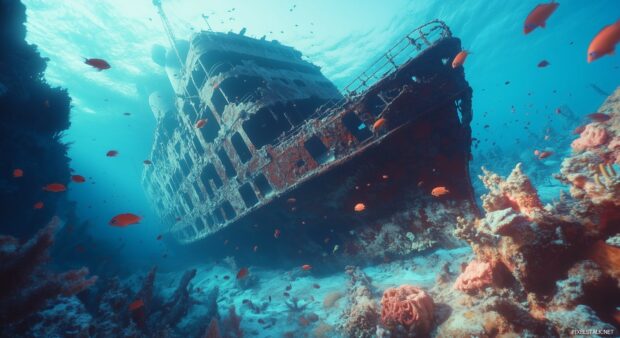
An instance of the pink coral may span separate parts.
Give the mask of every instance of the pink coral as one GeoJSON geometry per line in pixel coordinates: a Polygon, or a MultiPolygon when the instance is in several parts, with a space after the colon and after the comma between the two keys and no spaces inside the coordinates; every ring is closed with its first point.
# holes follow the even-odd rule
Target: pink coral
{"type": "Polygon", "coordinates": [[[434,303],[431,297],[424,291],[417,287],[409,285],[402,285],[396,288],[389,288],[384,291],[381,303],[382,307],[381,314],[381,319],[384,326],[391,330],[397,329],[400,325],[410,333],[415,332],[422,334],[430,332],[433,319],[434,303]]]}
{"type": "Polygon", "coordinates": [[[483,208],[488,212],[510,208],[522,213],[530,218],[535,218],[539,217],[543,207],[536,189],[532,184],[528,177],[524,174],[520,163],[518,163],[509,176],[505,179],[494,173],[488,171],[484,168],[482,168],[484,175],[480,176],[483,183],[490,191],[481,197],[483,202],[483,208]]]}
{"type": "Polygon", "coordinates": [[[606,142],[608,138],[608,135],[606,130],[600,127],[595,123],[591,123],[586,126],[585,130],[581,133],[580,137],[572,142],[571,146],[574,151],[581,151],[598,147],[606,142]]]}
{"type": "Polygon", "coordinates": [[[454,288],[461,291],[468,292],[478,290],[488,285],[492,284],[493,280],[492,266],[488,262],[473,260],[465,269],[463,273],[458,277],[454,285],[454,288]]]}

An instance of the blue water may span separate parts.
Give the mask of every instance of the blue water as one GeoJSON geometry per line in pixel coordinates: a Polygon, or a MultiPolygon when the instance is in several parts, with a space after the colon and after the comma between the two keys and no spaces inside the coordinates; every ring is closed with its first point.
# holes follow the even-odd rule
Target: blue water
{"type": "MultiPolygon", "coordinates": [[[[586,63],[586,50],[591,39],[604,26],[619,19],[620,2],[615,0],[584,1],[578,0],[564,1],[547,22],[547,27],[525,36],[522,31],[525,17],[539,1],[512,0],[508,1],[366,1],[213,1],[172,0],[163,2],[177,38],[186,38],[194,31],[208,28],[200,14],[208,15],[208,22],[214,30],[238,32],[245,27],[249,36],[276,39],[301,51],[308,60],[322,67],[323,73],[341,89],[410,29],[436,18],[445,21],[471,54],[465,64],[466,77],[474,91],[473,137],[482,140],[474,152],[473,173],[482,165],[505,174],[516,162],[525,161],[525,167],[550,173],[559,169],[559,160],[541,166],[532,154],[535,149],[550,148],[560,153],[567,149],[555,149],[554,139],[541,143],[547,123],[555,129],[573,128],[554,113],[555,108],[566,105],[579,116],[592,113],[604,98],[591,88],[592,83],[610,93],[618,85],[620,57],[607,56],[591,64],[586,63]],[[546,69],[536,66],[543,58],[551,63],[546,69]]],[[[51,84],[67,88],[73,100],[71,124],[63,139],[70,144],[71,167],[79,174],[92,178],[86,185],[70,185],[69,198],[78,202],[78,216],[92,223],[91,233],[97,238],[128,241],[122,252],[127,262],[143,263],[160,257],[166,251],[162,243],[153,239],[170,225],[161,223],[147,201],[140,183],[143,161],[149,157],[155,122],[146,98],[151,91],[168,86],[163,70],[151,61],[151,47],[155,44],[167,45],[165,33],[151,1],[93,1],[75,0],[57,1],[27,0],[27,41],[37,44],[41,53],[49,59],[46,77],[51,84]],[[106,225],[110,217],[122,212],[134,212],[145,217],[141,225],[120,229],[106,225]],[[98,72],[84,64],[82,57],[104,58],[112,64],[111,70],[98,72]],[[111,148],[120,152],[117,158],[107,158],[105,154],[111,148]]]]}

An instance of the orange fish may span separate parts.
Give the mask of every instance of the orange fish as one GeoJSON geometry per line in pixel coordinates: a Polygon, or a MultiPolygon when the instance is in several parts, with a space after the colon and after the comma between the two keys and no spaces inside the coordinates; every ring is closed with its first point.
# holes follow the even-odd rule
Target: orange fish
{"type": "Polygon", "coordinates": [[[364,211],[366,208],[365,204],[361,203],[357,203],[354,207],[354,211],[359,212],[364,211]]]}
{"type": "Polygon", "coordinates": [[[462,50],[456,55],[452,62],[452,68],[455,68],[459,67],[463,65],[469,53],[466,50],[462,50]]]}
{"type": "Polygon", "coordinates": [[[618,21],[612,24],[605,26],[594,38],[589,45],[587,55],[587,59],[588,63],[589,63],[606,55],[612,55],[615,51],[615,46],[620,40],[620,19],[618,21]]]}
{"type": "Polygon", "coordinates": [[[312,266],[307,264],[301,266],[302,270],[307,271],[311,270],[312,268],[312,266]]]}
{"type": "Polygon", "coordinates": [[[281,231],[279,229],[275,229],[274,232],[274,238],[277,239],[280,237],[281,231]]]}
{"type": "Polygon", "coordinates": [[[242,279],[248,276],[249,274],[249,269],[246,267],[244,267],[240,269],[236,276],[236,279],[242,279]]]}
{"type": "Polygon", "coordinates": [[[108,157],[114,157],[118,155],[118,151],[114,150],[111,150],[106,153],[107,158],[108,157]]]}
{"type": "Polygon", "coordinates": [[[40,201],[38,202],[36,202],[33,207],[35,209],[42,209],[44,207],[44,203],[40,201]]]}
{"type": "Polygon", "coordinates": [[[23,175],[23,171],[24,170],[17,168],[13,170],[13,177],[16,178],[21,178],[23,175]]]}
{"type": "Polygon", "coordinates": [[[432,188],[431,195],[435,197],[439,197],[447,194],[450,192],[446,187],[442,186],[438,186],[433,189],[432,188]]]}
{"type": "Polygon", "coordinates": [[[134,311],[144,306],[144,302],[140,299],[134,301],[128,306],[129,310],[130,311],[134,311]]]}
{"type": "Polygon", "coordinates": [[[83,183],[85,182],[85,178],[83,176],[79,175],[74,175],[72,176],[71,177],[72,181],[76,183],[83,183]]]}
{"type": "Polygon", "coordinates": [[[546,20],[552,15],[559,5],[559,3],[552,2],[550,3],[540,4],[535,7],[529,14],[526,19],[524,25],[524,34],[528,34],[538,27],[544,28],[546,25],[546,20]]]}
{"type": "Polygon", "coordinates": [[[141,219],[141,217],[131,213],[125,213],[114,216],[109,222],[110,225],[117,226],[121,227],[133,224],[137,224],[141,219]]]}
{"type": "Polygon", "coordinates": [[[380,118],[374,122],[373,126],[373,130],[376,131],[383,127],[386,122],[386,119],[384,118],[380,118]]]}
{"type": "Polygon", "coordinates": [[[66,188],[64,184],[56,183],[52,183],[50,184],[49,184],[42,188],[45,191],[57,193],[55,192],[62,192],[66,191],[66,188]]]}
{"type": "Polygon", "coordinates": [[[195,127],[199,129],[205,126],[207,122],[207,119],[200,119],[196,122],[195,127]]]}
{"type": "Polygon", "coordinates": [[[95,68],[99,71],[104,70],[111,68],[110,64],[106,61],[102,59],[94,58],[88,59],[84,58],[84,63],[91,66],[95,68]]]}
{"type": "Polygon", "coordinates": [[[143,163],[146,165],[151,165],[152,163],[152,161],[151,161],[147,159],[148,160],[144,160],[143,163]]]}
{"type": "Polygon", "coordinates": [[[554,153],[550,151],[542,151],[544,152],[539,152],[538,157],[539,159],[543,159],[548,157],[552,155],[554,153]]]}
{"type": "Polygon", "coordinates": [[[601,123],[608,121],[608,120],[612,118],[608,115],[603,113],[591,113],[593,114],[588,114],[587,117],[593,121],[601,123]]]}

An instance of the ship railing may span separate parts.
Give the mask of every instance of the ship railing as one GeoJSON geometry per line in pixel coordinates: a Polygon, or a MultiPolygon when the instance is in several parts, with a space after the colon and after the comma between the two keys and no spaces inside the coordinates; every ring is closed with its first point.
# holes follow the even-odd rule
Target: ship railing
{"type": "MultiPolygon", "coordinates": [[[[351,102],[353,98],[362,94],[376,83],[397,70],[401,66],[438,41],[451,37],[451,32],[448,26],[442,21],[436,19],[416,28],[407,34],[359,75],[343,88],[343,97],[338,100],[331,100],[324,104],[308,117],[308,119],[320,119],[327,115],[334,110],[343,109],[347,102],[351,102]]],[[[301,124],[276,140],[273,147],[277,147],[285,143],[295,136],[305,125],[301,124]]]]}

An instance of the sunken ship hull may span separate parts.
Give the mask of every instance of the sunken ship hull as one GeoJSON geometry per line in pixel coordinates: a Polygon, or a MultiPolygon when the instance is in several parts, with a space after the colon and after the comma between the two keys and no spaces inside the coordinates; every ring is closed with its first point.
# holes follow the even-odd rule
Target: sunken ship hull
{"type": "Polygon", "coordinates": [[[447,63],[461,50],[460,41],[452,37],[444,23],[435,21],[414,30],[344,89],[344,97],[318,72],[306,73],[310,67],[288,78],[298,87],[288,93],[267,80],[266,67],[272,72],[275,65],[248,61],[248,55],[235,55],[239,61],[220,71],[197,74],[195,64],[216,64],[213,59],[231,58],[231,54],[201,48],[200,41],[213,38],[214,33],[192,39],[184,68],[189,79],[178,83],[183,92],[172,112],[157,114],[161,128],[156,135],[156,142],[167,129],[169,134],[154,145],[153,165],[145,170],[144,181],[147,191],[179,243],[206,246],[221,254],[268,259],[309,253],[321,258],[338,250],[345,255],[368,254],[369,244],[381,233],[383,224],[395,224],[405,234],[426,234],[418,238],[430,243],[450,241],[448,221],[453,224],[456,216],[471,216],[476,212],[468,169],[470,154],[471,89],[465,80],[462,68],[454,69],[447,63]],[[195,120],[206,117],[211,134],[194,127],[195,120]],[[430,191],[437,186],[446,187],[450,192],[442,196],[433,196],[430,191]],[[238,85],[249,81],[248,72],[257,86],[238,85]],[[245,94],[246,101],[231,99],[233,91],[237,98],[245,94]],[[364,211],[354,210],[357,203],[365,204],[364,211]],[[180,123],[179,127],[170,128],[170,123],[180,123]],[[235,79],[233,85],[227,85],[227,79],[235,79]],[[319,84],[316,89],[307,83],[319,84]]]}

